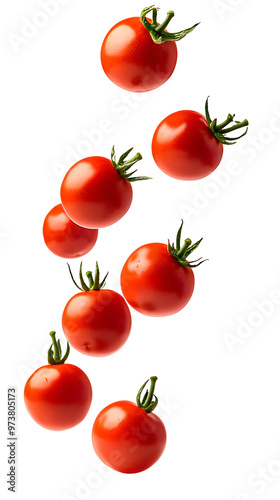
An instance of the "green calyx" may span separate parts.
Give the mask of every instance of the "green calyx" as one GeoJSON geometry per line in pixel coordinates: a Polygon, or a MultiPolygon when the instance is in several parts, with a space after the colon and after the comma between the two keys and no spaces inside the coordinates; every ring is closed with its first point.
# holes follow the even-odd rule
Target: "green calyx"
{"type": "Polygon", "coordinates": [[[158,398],[155,396],[154,391],[155,385],[157,380],[157,376],[152,376],[142,385],[137,394],[136,401],[138,407],[145,410],[148,414],[154,410],[158,403],[158,398]],[[142,393],[146,385],[150,380],[150,386],[149,390],[146,390],[146,391],[141,401],[141,397],[142,393]]]}
{"type": "Polygon", "coordinates": [[[48,351],[48,363],[51,365],[55,365],[64,364],[69,355],[70,351],[70,347],[68,341],[66,351],[64,356],[62,358],[62,351],[61,347],[60,340],[56,340],[56,333],[55,331],[51,331],[49,335],[50,335],[52,339],[52,343],[48,351]]]}
{"type": "Polygon", "coordinates": [[[194,30],[194,29],[199,23],[196,24],[190,28],[174,33],[168,33],[165,29],[171,20],[175,15],[173,11],[168,11],[166,18],[162,24],[157,24],[157,11],[160,10],[153,5],[143,9],[140,17],[141,21],[150,34],[153,40],[156,44],[160,44],[169,41],[178,41],[185,37],[189,33],[194,30]],[[146,17],[149,12],[152,12],[152,22],[149,22],[146,17]]]}
{"type": "Polygon", "coordinates": [[[137,169],[132,172],[129,172],[129,169],[137,162],[142,159],[142,154],[138,153],[132,158],[130,160],[126,160],[127,157],[134,148],[131,148],[120,156],[119,160],[117,161],[115,152],[115,148],[113,145],[111,152],[111,161],[114,167],[121,176],[121,177],[130,182],[133,182],[141,180],[146,180],[151,179],[150,177],[138,176],[132,177],[135,172],[137,172],[137,169]]]}
{"type": "Polygon", "coordinates": [[[181,236],[183,224],[183,219],[180,226],[180,227],[177,233],[176,240],[176,247],[174,243],[171,245],[168,239],[168,250],[171,256],[175,258],[178,262],[178,263],[184,267],[188,267],[193,268],[198,266],[208,259],[202,260],[202,258],[192,261],[188,261],[187,259],[192,252],[198,247],[202,240],[202,238],[198,241],[192,245],[192,241],[189,238],[185,239],[183,244],[181,247],[181,236]]]}
{"type": "Polygon", "coordinates": [[[226,120],[220,124],[217,124],[217,119],[212,120],[210,117],[208,103],[209,95],[206,100],[205,107],[205,113],[207,122],[212,133],[218,141],[225,145],[231,145],[236,143],[236,141],[247,134],[248,128],[249,123],[247,119],[246,119],[241,122],[234,120],[235,115],[229,114],[228,115],[226,120]],[[225,137],[225,134],[229,133],[235,130],[242,128],[243,127],[247,127],[244,133],[237,137],[225,137]],[[228,127],[229,123],[234,123],[235,125],[228,127]]]}
{"type": "Polygon", "coordinates": [[[86,271],[86,275],[88,279],[88,286],[85,282],[82,271],[82,261],[80,264],[79,273],[79,277],[81,286],[79,286],[76,282],[74,278],[69,264],[67,263],[70,274],[72,280],[75,285],[79,290],[88,292],[93,290],[98,291],[104,287],[105,285],[106,279],[109,273],[108,271],[107,273],[101,282],[100,281],[100,273],[98,263],[97,261],[96,264],[95,275],[93,279],[93,275],[91,271],[86,271]]]}

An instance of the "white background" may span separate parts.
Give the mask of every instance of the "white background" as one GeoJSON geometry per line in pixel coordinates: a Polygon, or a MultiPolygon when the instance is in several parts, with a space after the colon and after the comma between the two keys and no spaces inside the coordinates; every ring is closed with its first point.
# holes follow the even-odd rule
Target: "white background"
{"type": "MultiPolygon", "coordinates": [[[[7,498],[6,393],[8,384],[18,387],[18,494],[19,499],[68,500],[121,498],[139,500],[146,496],[165,499],[174,498],[198,500],[277,500],[280,492],[280,413],[279,394],[280,366],[279,159],[280,111],[279,82],[279,13],[276,0],[239,0],[181,2],[177,0],[160,0],[160,21],[171,8],[176,12],[169,30],[177,31],[202,21],[195,31],[178,43],[178,63],[172,78],[158,90],[145,94],[130,94],[113,85],[102,72],[99,56],[102,40],[112,25],[124,18],[138,15],[145,6],[142,1],[103,2],[63,0],[53,17],[37,18],[43,3],[35,0],[15,0],[2,3],[1,28],[1,218],[0,222],[1,282],[1,436],[1,497],[7,498]],[[133,145],[145,157],[139,164],[139,175],[151,175],[153,180],[133,185],[134,195],[133,204],[125,217],[113,226],[101,231],[96,246],[83,260],[85,270],[94,268],[97,258],[103,275],[109,269],[108,287],[120,291],[119,276],[124,261],[135,248],[147,242],[174,240],[181,218],[185,220],[183,236],[203,240],[195,256],[210,259],[195,271],[196,285],[192,300],[183,311],[167,318],[149,318],[132,311],[133,327],[129,340],[117,354],[101,359],[86,357],[72,349],[69,361],[81,367],[90,377],[93,388],[92,406],[85,420],[77,427],[61,433],[47,431],[35,424],[26,411],[23,401],[24,383],[33,370],[43,364],[50,341],[48,334],[54,328],[62,338],[61,316],[65,303],[75,292],[65,262],[48,251],[41,236],[44,216],[59,200],[60,183],[67,168],[79,158],[95,154],[108,157],[113,143],[118,155],[133,145]],[[94,453],[91,443],[91,428],[96,415],[106,405],[119,399],[134,399],[138,389],[145,379],[155,374],[159,377],[156,393],[161,402],[157,411],[167,427],[168,439],[166,450],[157,464],[141,474],[123,475],[104,467],[94,453]],[[238,145],[226,147],[223,160],[216,172],[204,180],[193,182],[176,181],[164,175],[154,164],[150,149],[153,132],[163,118],[176,110],[193,109],[203,113],[207,94],[212,116],[222,121],[230,111],[237,119],[250,121],[249,133],[238,145]],[[46,23],[17,45],[10,41],[21,34],[26,22],[39,22],[46,23]],[[93,131],[96,144],[85,143],[86,135],[93,131]],[[111,122],[104,132],[104,119],[111,122]]],[[[72,262],[73,272],[77,274],[79,259],[72,262]]]]}

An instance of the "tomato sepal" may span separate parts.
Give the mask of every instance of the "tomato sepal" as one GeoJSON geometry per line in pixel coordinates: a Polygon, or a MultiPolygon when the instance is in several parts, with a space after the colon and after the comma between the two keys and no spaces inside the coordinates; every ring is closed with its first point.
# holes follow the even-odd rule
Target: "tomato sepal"
{"type": "Polygon", "coordinates": [[[157,23],[157,13],[159,9],[153,5],[143,9],[140,16],[140,19],[144,26],[150,34],[153,40],[157,44],[161,44],[165,42],[172,41],[179,41],[192,31],[201,23],[196,23],[193,27],[178,32],[172,33],[165,31],[165,29],[171,20],[175,15],[173,11],[167,12],[166,19],[160,24],[157,23]],[[146,15],[152,11],[152,21],[151,23],[147,20],[146,15]]]}
{"type": "Polygon", "coordinates": [[[87,285],[84,279],[82,269],[82,261],[81,261],[79,269],[79,277],[81,286],[79,286],[75,280],[69,264],[68,262],[67,264],[72,281],[79,290],[89,292],[94,290],[97,291],[101,290],[105,286],[107,277],[109,273],[108,271],[104,277],[101,282],[100,280],[100,272],[98,262],[96,262],[95,275],[93,279],[93,275],[92,271],[87,271],[86,273],[86,277],[87,275],[89,285],[87,285]]]}
{"type": "Polygon", "coordinates": [[[68,357],[70,352],[70,346],[68,342],[67,341],[67,346],[66,351],[64,356],[62,358],[62,351],[60,342],[61,341],[56,339],[56,331],[52,331],[48,334],[50,335],[52,339],[52,343],[48,351],[48,363],[51,365],[57,365],[64,364],[68,357]]]}
{"type": "Polygon", "coordinates": [[[129,173],[129,169],[140,160],[142,159],[142,155],[138,152],[130,160],[126,160],[127,156],[130,154],[134,147],[131,148],[121,155],[118,161],[117,160],[115,152],[115,146],[113,146],[111,152],[111,161],[115,169],[120,174],[122,178],[130,182],[133,182],[141,180],[147,180],[152,178],[145,176],[140,176],[132,177],[133,174],[137,172],[137,169],[129,173]]]}
{"type": "Polygon", "coordinates": [[[137,394],[136,401],[138,407],[145,410],[148,413],[152,412],[156,407],[158,403],[158,399],[154,392],[155,385],[158,378],[155,376],[153,376],[149,378],[151,379],[146,380],[142,386],[140,388],[137,394]],[[150,381],[150,387],[148,391],[147,389],[141,401],[141,398],[142,392],[149,381],[150,381]]]}
{"type": "Polygon", "coordinates": [[[193,244],[190,238],[185,239],[183,244],[181,247],[181,237],[183,225],[183,219],[176,236],[176,246],[168,240],[168,250],[171,256],[177,260],[179,264],[184,267],[188,267],[192,268],[197,267],[208,259],[204,259],[200,258],[192,261],[188,261],[187,259],[192,252],[199,246],[203,238],[193,244]]]}
{"type": "Polygon", "coordinates": [[[228,114],[227,118],[221,124],[217,124],[217,119],[212,120],[210,116],[209,109],[209,105],[208,101],[209,99],[209,95],[206,100],[205,107],[205,114],[207,122],[209,126],[210,130],[217,140],[224,145],[231,145],[235,144],[237,140],[246,135],[248,131],[248,127],[249,123],[247,119],[243,120],[242,122],[234,120],[235,114],[228,114]],[[244,133],[237,137],[225,137],[225,133],[226,134],[238,129],[245,127],[247,128],[244,133]],[[231,123],[235,123],[230,127],[226,127],[231,123]]]}

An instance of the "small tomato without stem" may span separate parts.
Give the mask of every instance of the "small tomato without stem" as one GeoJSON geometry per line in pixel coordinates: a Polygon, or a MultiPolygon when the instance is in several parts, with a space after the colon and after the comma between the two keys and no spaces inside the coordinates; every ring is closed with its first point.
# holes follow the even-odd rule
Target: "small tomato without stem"
{"type": "Polygon", "coordinates": [[[229,113],[226,120],[218,126],[217,119],[212,120],[209,115],[208,102],[207,97],[205,108],[206,116],[191,110],[184,110],[173,113],[162,120],[162,121],[155,130],[152,141],[152,153],[156,164],[164,173],[176,179],[183,180],[197,180],[205,177],[212,173],[220,163],[223,155],[223,145],[228,144],[234,144],[236,140],[245,135],[248,129],[238,137],[226,137],[225,134],[244,127],[248,127],[248,119],[242,122],[234,121],[234,116],[229,113]],[[227,127],[233,120],[235,125],[227,127]]]}
{"type": "Polygon", "coordinates": [[[129,169],[137,162],[142,159],[141,153],[137,153],[134,157],[129,160],[125,160],[133,148],[126,151],[116,162],[115,150],[113,146],[111,153],[111,160],[98,156],[82,159],[72,166],[66,174],[61,185],[61,200],[64,210],[72,221],[83,227],[92,229],[106,227],[112,225],[125,215],[131,205],[133,193],[132,192],[131,182],[142,180],[151,179],[148,177],[138,177],[132,175],[137,171],[129,172],[129,169]]]}
{"type": "Polygon", "coordinates": [[[129,336],[131,328],[131,315],[128,307],[123,297],[114,290],[104,289],[106,277],[100,282],[99,276],[99,267],[97,262],[94,281],[90,270],[86,273],[89,281],[89,286],[85,283],[82,273],[82,262],[79,273],[81,286],[77,285],[73,277],[70,267],[69,268],[72,279],[75,284],[81,291],[69,300],[64,309],[62,316],[62,327],[65,335],[71,346],[82,353],[91,356],[104,356],[111,355],[122,347],[127,340],[129,336]]]}
{"type": "Polygon", "coordinates": [[[124,265],[121,272],[121,286],[123,294],[130,306],[140,313],[149,316],[166,316],[174,314],[184,308],[189,301],[193,293],[195,281],[192,268],[196,267],[202,263],[201,259],[194,261],[188,261],[187,258],[199,245],[202,239],[192,245],[191,239],[186,239],[182,247],[180,241],[183,221],[177,234],[176,242],[176,246],[168,241],[168,245],[161,243],[154,243],[146,244],[138,248],[129,256],[124,265]]]}
{"type": "Polygon", "coordinates": [[[24,400],[27,410],[36,423],[45,428],[51,430],[59,431],[68,429],[73,427],[80,423],[86,416],[90,407],[92,399],[92,389],[91,384],[87,376],[81,369],[74,365],[70,364],[64,364],[70,352],[69,344],[67,344],[67,351],[63,358],[60,343],[55,337],[56,332],[52,331],[50,334],[53,343],[48,352],[48,365],[43,366],[38,369],[30,376],[25,385],[24,392],[24,400]]]}
{"type": "Polygon", "coordinates": [[[160,86],[168,80],[172,74],[175,68],[177,60],[177,51],[176,42],[184,37],[195,28],[197,24],[190,28],[176,33],[168,33],[165,29],[174,15],[174,11],[169,11],[165,20],[161,25],[157,21],[157,8],[151,6],[143,9],[140,17],[133,17],[121,21],[111,28],[105,37],[101,49],[101,63],[104,71],[110,80],[118,86],[129,91],[136,92],[144,92],[152,90],[160,86]],[[152,12],[152,20],[146,18],[147,14],[152,12]]]}
{"type": "Polygon", "coordinates": [[[67,215],[63,209],[62,205],[58,204],[50,210],[50,211],[46,216],[43,225],[43,235],[45,243],[51,252],[60,257],[69,259],[83,256],[93,248],[97,240],[98,234],[98,229],[88,229],[75,224],[67,215]]]}
{"type": "Polygon", "coordinates": [[[153,465],[161,456],[166,446],[166,429],[161,419],[156,415],[152,413],[158,402],[157,398],[153,393],[157,377],[150,377],[150,389],[146,391],[141,401],[141,394],[148,381],[145,382],[138,392],[136,400],[137,404],[126,400],[113,403],[103,409],[97,416],[93,425],[92,434],[92,442],[94,450],[100,459],[109,467],[119,472],[126,473],[138,473],[147,469],[153,465]]]}

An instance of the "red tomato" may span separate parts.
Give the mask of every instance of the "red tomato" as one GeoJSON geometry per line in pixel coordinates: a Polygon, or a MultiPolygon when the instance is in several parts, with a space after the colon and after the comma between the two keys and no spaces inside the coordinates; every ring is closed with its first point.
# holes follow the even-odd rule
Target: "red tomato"
{"type": "Polygon", "coordinates": [[[111,28],[105,37],[101,49],[101,63],[104,71],[110,80],[120,87],[132,92],[143,92],[152,90],[158,87],[167,81],[172,74],[175,68],[177,60],[177,49],[175,40],[178,41],[188,33],[193,30],[196,25],[191,28],[178,33],[168,33],[164,30],[174,14],[172,11],[168,12],[166,20],[160,26],[156,20],[157,8],[149,7],[142,11],[141,17],[133,17],[121,21],[111,28]],[[151,10],[153,13],[153,21],[145,17],[151,10]]]}
{"type": "Polygon", "coordinates": [[[131,181],[147,179],[147,177],[129,177],[133,174],[127,174],[128,169],[143,157],[138,153],[130,160],[124,161],[131,149],[121,156],[118,163],[115,160],[115,153],[113,147],[111,160],[98,156],[82,159],[72,166],[66,174],[62,182],[61,189],[61,199],[64,210],[73,222],[86,228],[100,228],[112,225],[125,215],[131,204],[132,200],[132,192],[131,181]]]}
{"type": "MultiPolygon", "coordinates": [[[[124,473],[138,473],[152,466],[161,457],[166,445],[166,430],[164,424],[158,416],[151,413],[152,409],[147,409],[138,402],[139,406],[129,401],[119,401],[111,404],[102,410],[96,418],[92,431],[92,441],[94,449],[99,458],[108,466],[117,471],[124,473]]],[[[155,383],[156,377],[151,377],[151,385],[155,383]]],[[[153,406],[154,409],[156,401],[153,406]]]]}
{"type": "MultiPolygon", "coordinates": [[[[55,361],[49,357],[49,362],[59,363],[42,366],[38,369],[30,376],[25,385],[24,392],[24,399],[26,407],[30,415],[38,424],[47,429],[52,430],[65,430],[77,425],[84,419],[90,407],[92,399],[92,389],[91,384],[87,376],[81,369],[74,365],[70,364],[63,364],[65,360],[55,361]]],[[[55,335],[55,332],[50,333],[55,335]]]]}
{"type": "MultiPolygon", "coordinates": [[[[131,315],[128,307],[122,296],[116,292],[108,289],[101,289],[104,284],[99,284],[99,279],[95,279],[90,288],[85,286],[83,279],[81,281],[84,285],[84,291],[75,295],[69,300],[64,309],[62,317],[62,327],[65,335],[71,346],[80,352],[92,356],[107,356],[119,350],[127,340],[129,336],[131,328],[131,315]]],[[[88,271],[87,276],[92,275],[88,271]]]]}
{"type": "MultiPolygon", "coordinates": [[[[162,120],[156,129],[152,141],[152,153],[157,166],[165,173],[171,177],[182,180],[195,180],[203,178],[212,173],[218,167],[223,155],[223,144],[234,144],[230,141],[240,138],[233,138],[225,137],[224,134],[248,125],[247,119],[226,129],[227,125],[233,121],[234,115],[228,115],[227,120],[220,125],[216,125],[216,120],[211,120],[208,110],[208,98],[206,104],[206,118],[201,114],[195,111],[188,110],[184,110],[173,113],[162,120]]],[[[240,136],[241,137],[246,134],[247,130],[240,136]]]]}
{"type": "Polygon", "coordinates": [[[195,280],[192,268],[198,265],[186,260],[188,256],[197,247],[201,240],[193,245],[191,245],[191,240],[185,240],[184,246],[181,249],[179,243],[182,226],[181,224],[177,237],[177,245],[176,249],[169,244],[155,243],[146,244],[135,250],[126,261],[121,272],[121,286],[123,294],[129,305],[139,312],[149,316],[166,316],[174,314],[183,309],[190,299],[193,293],[195,280]]]}
{"type": "Polygon", "coordinates": [[[89,252],[94,246],[97,240],[98,233],[98,229],[88,229],[77,225],[67,216],[61,204],[59,204],[50,210],[50,211],[45,218],[43,226],[43,235],[45,243],[51,252],[60,257],[67,258],[74,258],[82,256],[89,252]]]}
{"type": "Polygon", "coordinates": [[[205,118],[202,114],[192,111],[187,110],[174,113],[166,117],[158,126],[154,134],[152,141],[152,153],[157,166],[165,173],[171,177],[182,180],[194,180],[202,178],[208,175],[217,168],[222,158],[223,152],[223,146],[214,136],[211,132],[205,118]]]}

